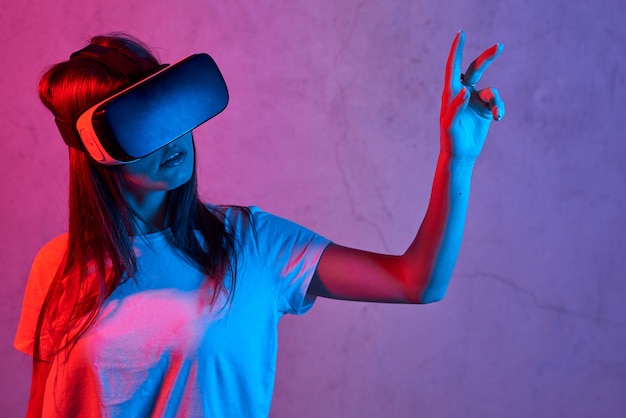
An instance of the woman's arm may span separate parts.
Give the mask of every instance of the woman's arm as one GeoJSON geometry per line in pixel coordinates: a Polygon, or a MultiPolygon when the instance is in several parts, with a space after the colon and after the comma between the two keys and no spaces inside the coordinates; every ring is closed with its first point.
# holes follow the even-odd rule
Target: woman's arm
{"type": "Polygon", "coordinates": [[[460,68],[465,35],[460,31],[454,40],[447,63],[440,118],[440,134],[441,148],[438,160],[428,209],[415,238],[405,253],[401,257],[372,253],[331,244],[325,251],[319,262],[315,276],[309,288],[311,294],[339,299],[405,303],[427,303],[441,300],[445,294],[459,252],[468,205],[471,175],[474,163],[481,151],[492,119],[499,120],[504,116],[504,106],[496,89],[490,88],[478,91],[475,86],[484,71],[502,50],[502,44],[497,44],[482,53],[469,67],[462,77],[460,68]]]}

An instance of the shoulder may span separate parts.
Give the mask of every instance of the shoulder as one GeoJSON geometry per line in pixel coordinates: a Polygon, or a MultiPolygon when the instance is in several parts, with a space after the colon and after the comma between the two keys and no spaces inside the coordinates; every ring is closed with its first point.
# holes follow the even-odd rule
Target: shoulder
{"type": "Polygon", "coordinates": [[[290,220],[263,210],[257,206],[224,206],[206,205],[208,209],[221,218],[229,230],[236,235],[244,235],[250,232],[256,237],[268,235],[272,237],[283,235],[289,236],[294,235],[319,236],[319,235],[305,227],[290,220]]]}
{"type": "Polygon", "coordinates": [[[68,233],[64,233],[53,238],[41,247],[34,259],[33,265],[33,269],[38,268],[48,269],[53,266],[55,271],[58,266],[61,262],[67,250],[68,238],[68,233]]]}
{"type": "Polygon", "coordinates": [[[219,216],[221,215],[227,224],[236,224],[248,222],[257,214],[262,211],[258,207],[254,206],[220,206],[208,205],[207,207],[219,216]]]}
{"type": "Polygon", "coordinates": [[[263,210],[257,206],[217,206],[207,205],[207,208],[222,220],[230,232],[238,236],[244,236],[251,232],[257,239],[259,233],[264,234],[279,231],[286,232],[291,227],[300,227],[292,222],[263,210]]]}
{"type": "Polygon", "coordinates": [[[67,232],[52,239],[41,247],[34,259],[27,284],[27,292],[30,291],[43,295],[46,291],[52,279],[56,273],[63,260],[66,253],[68,238],[67,232]]]}
{"type": "Polygon", "coordinates": [[[210,211],[223,222],[229,232],[239,235],[248,230],[254,230],[255,218],[264,212],[255,206],[233,206],[205,204],[206,208],[210,211]]]}
{"type": "Polygon", "coordinates": [[[38,311],[51,283],[65,256],[67,247],[68,237],[67,232],[52,239],[42,246],[34,259],[26,286],[25,293],[25,303],[31,304],[38,311]]]}

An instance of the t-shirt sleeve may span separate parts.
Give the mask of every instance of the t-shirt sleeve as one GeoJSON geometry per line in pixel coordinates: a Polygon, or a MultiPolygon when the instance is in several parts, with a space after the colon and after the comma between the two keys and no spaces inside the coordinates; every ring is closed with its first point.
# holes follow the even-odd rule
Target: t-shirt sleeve
{"type": "Polygon", "coordinates": [[[308,288],[324,250],[331,241],[314,232],[293,222],[262,211],[256,207],[251,207],[252,223],[255,233],[259,259],[269,274],[275,295],[278,309],[281,313],[302,314],[308,311],[312,307],[315,297],[306,294],[308,288]]]}
{"type": "MultiPolygon", "coordinates": [[[[29,355],[33,356],[34,335],[40,311],[51,281],[55,274],[62,260],[66,246],[67,240],[67,235],[62,235],[57,237],[45,245],[38,253],[33,262],[26,286],[20,317],[14,342],[14,347],[18,350],[29,355]]],[[[50,346],[51,342],[47,335],[42,335],[42,357],[45,358],[46,348],[50,346]]]]}

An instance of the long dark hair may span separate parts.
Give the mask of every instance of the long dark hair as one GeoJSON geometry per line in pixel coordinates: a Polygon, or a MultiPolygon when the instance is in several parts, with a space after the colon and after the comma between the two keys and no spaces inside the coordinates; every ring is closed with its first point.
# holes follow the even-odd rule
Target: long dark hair
{"type": "MultiPolygon", "coordinates": [[[[134,216],[123,196],[124,181],[118,167],[99,165],[82,151],[70,147],[69,224],[67,250],[45,296],[36,327],[33,357],[36,366],[39,361],[48,361],[64,349],[70,349],[95,321],[107,297],[125,280],[134,277],[137,267],[132,241],[134,216]],[[51,338],[50,352],[43,353],[42,340],[45,334],[51,338]]],[[[172,231],[174,243],[190,261],[211,280],[216,280],[220,290],[234,291],[236,259],[234,235],[226,228],[222,209],[204,206],[198,195],[195,162],[193,172],[189,182],[169,192],[166,223],[172,231]],[[224,288],[224,278],[229,272],[233,278],[229,289],[224,288]]],[[[46,72],[39,83],[39,96],[43,103],[56,117],[65,121],[75,121],[81,112],[129,84],[120,74],[97,61],[89,59],[73,59],[55,65],[46,72]]],[[[113,48],[132,60],[148,75],[159,65],[156,58],[138,41],[126,35],[116,35],[92,37],[91,44],[113,48]]]]}

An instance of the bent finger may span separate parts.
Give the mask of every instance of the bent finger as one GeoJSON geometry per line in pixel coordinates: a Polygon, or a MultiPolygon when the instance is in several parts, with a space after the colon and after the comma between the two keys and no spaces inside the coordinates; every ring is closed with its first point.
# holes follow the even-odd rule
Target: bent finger
{"type": "Polygon", "coordinates": [[[496,88],[486,88],[477,92],[478,97],[485,107],[490,110],[494,120],[499,121],[504,117],[505,111],[505,106],[499,92],[496,88]]]}

